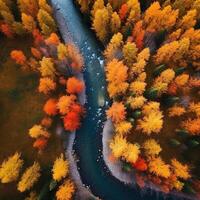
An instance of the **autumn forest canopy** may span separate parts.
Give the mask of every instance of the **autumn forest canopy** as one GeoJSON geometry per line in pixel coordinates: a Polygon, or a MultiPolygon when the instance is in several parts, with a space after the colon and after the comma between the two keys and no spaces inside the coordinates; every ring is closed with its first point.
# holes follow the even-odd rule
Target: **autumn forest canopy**
{"type": "MultiPolygon", "coordinates": [[[[109,135],[110,140],[106,142],[108,152],[105,156],[99,148],[102,157],[108,156],[109,163],[130,177],[134,174],[134,181],[142,189],[151,186],[165,194],[174,193],[196,199],[200,198],[200,90],[200,0],[159,0],[155,1],[133,0],[73,0],[74,5],[84,19],[81,23],[90,24],[90,31],[94,34],[97,45],[102,44],[103,48],[101,53],[104,60],[103,73],[105,73],[105,86],[111,105],[107,108],[100,106],[106,116],[107,123],[111,122],[112,135],[109,135]]],[[[11,190],[25,200],[45,200],[49,199],[66,200],[74,199],[79,190],[77,183],[77,176],[74,180],[72,167],[73,161],[77,163],[79,159],[74,151],[68,152],[71,156],[64,152],[68,147],[66,143],[72,141],[68,138],[74,134],[78,137],[90,106],[90,101],[88,101],[89,92],[96,92],[88,85],[91,74],[87,72],[88,62],[91,58],[84,58],[84,54],[78,43],[71,42],[65,43],[62,38],[61,23],[55,16],[59,9],[55,11],[48,0],[0,0],[0,43],[7,48],[7,54],[1,49],[0,54],[6,58],[1,61],[0,80],[7,89],[7,84],[3,82],[1,77],[9,77],[10,69],[21,70],[13,76],[23,75],[28,80],[33,76],[32,80],[35,85],[30,89],[42,99],[34,104],[41,104],[41,117],[29,113],[29,118],[33,118],[31,126],[25,128],[25,134],[19,138],[15,135],[16,140],[23,140],[23,148],[31,148],[28,160],[22,151],[15,148],[13,154],[8,154],[5,145],[0,167],[0,180],[3,189],[0,193],[5,196],[7,187],[15,188],[11,190]],[[65,147],[56,145],[55,138],[64,143],[65,147]],[[45,155],[49,159],[47,163],[41,161],[45,155]],[[22,43],[18,44],[18,40],[28,41],[26,45],[22,43]],[[32,158],[32,152],[37,153],[32,158]]],[[[14,106],[20,105],[19,100],[21,94],[16,81],[14,85],[17,89],[6,91],[0,87],[0,97],[14,106]]],[[[29,88],[24,83],[22,88],[25,92],[21,99],[32,98],[27,96],[29,88]]],[[[99,78],[98,74],[92,74],[96,84],[98,84],[99,78]]],[[[100,133],[109,134],[103,126],[100,133]]],[[[12,127],[13,120],[5,122],[12,127]]],[[[5,131],[0,124],[0,132],[5,131]]],[[[110,171],[110,165],[105,163],[110,171]]],[[[0,100],[0,112],[2,106],[0,100]]],[[[7,112],[5,108],[2,112],[7,112]]],[[[77,168],[78,172],[82,170],[77,168]]]]}

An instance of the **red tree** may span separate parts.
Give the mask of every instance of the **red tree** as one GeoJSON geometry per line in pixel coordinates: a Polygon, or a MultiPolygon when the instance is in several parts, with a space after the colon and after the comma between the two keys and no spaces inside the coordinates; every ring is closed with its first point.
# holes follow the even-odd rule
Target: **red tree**
{"type": "Polygon", "coordinates": [[[84,87],[84,82],[74,77],[71,78],[70,77],[67,81],[67,85],[66,83],[67,88],[67,92],[70,94],[78,94],[82,92],[85,86],[84,87]]]}
{"type": "Polygon", "coordinates": [[[79,113],[77,113],[72,111],[68,113],[67,114],[64,118],[63,121],[64,119],[64,125],[65,129],[69,131],[73,131],[77,130],[80,126],[80,117],[79,113]]]}
{"type": "Polygon", "coordinates": [[[57,100],[52,98],[48,100],[45,104],[43,109],[45,113],[51,116],[52,116],[56,115],[58,111],[57,108],[57,100]]]}

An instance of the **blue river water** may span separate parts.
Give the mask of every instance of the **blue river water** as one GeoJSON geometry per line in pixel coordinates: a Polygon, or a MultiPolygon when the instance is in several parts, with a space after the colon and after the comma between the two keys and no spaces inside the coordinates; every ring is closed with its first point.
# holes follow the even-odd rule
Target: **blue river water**
{"type": "Polygon", "coordinates": [[[69,40],[75,42],[80,49],[84,57],[85,61],[84,79],[86,83],[87,89],[86,88],[87,101],[86,105],[87,113],[80,130],[76,134],[74,149],[79,160],[78,166],[82,181],[87,186],[89,186],[93,194],[99,197],[103,200],[144,200],[181,199],[176,197],[171,197],[146,189],[146,192],[142,191],[136,186],[129,186],[122,183],[112,176],[106,166],[102,158],[102,134],[103,124],[105,120],[105,112],[106,108],[109,104],[109,99],[106,93],[106,86],[104,70],[104,66],[102,54],[102,50],[94,34],[84,22],[81,14],[74,4],[72,0],[52,0],[52,5],[59,15],[57,18],[60,29],[61,35],[69,40]]]}

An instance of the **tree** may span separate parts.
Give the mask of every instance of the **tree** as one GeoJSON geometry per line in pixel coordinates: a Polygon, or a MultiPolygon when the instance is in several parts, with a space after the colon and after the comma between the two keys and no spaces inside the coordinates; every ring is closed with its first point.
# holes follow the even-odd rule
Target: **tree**
{"type": "Polygon", "coordinates": [[[124,121],[119,122],[121,123],[115,124],[115,129],[116,133],[122,135],[122,136],[126,136],[130,131],[132,128],[132,124],[130,122],[124,121]]]}
{"type": "Polygon", "coordinates": [[[19,175],[20,169],[21,169],[23,165],[23,160],[19,157],[21,157],[21,154],[20,154],[16,152],[16,153],[8,158],[9,159],[4,160],[0,167],[0,178],[2,183],[7,183],[11,182],[16,181],[19,175]]]}
{"type": "Polygon", "coordinates": [[[50,134],[40,125],[34,125],[30,130],[29,128],[29,133],[30,137],[34,138],[38,138],[42,136],[46,137],[47,138],[51,137],[50,136],[50,134]]]}
{"type": "Polygon", "coordinates": [[[152,133],[159,133],[162,128],[163,124],[163,116],[161,112],[155,113],[157,112],[151,112],[149,115],[145,116],[144,117],[142,120],[138,120],[139,123],[137,128],[142,130],[142,132],[147,133],[145,134],[150,135],[152,133]]]}
{"type": "Polygon", "coordinates": [[[127,101],[126,101],[130,106],[133,110],[136,109],[142,108],[145,103],[147,100],[145,97],[141,96],[136,96],[138,97],[128,97],[127,101]]]}
{"type": "Polygon", "coordinates": [[[26,13],[24,14],[30,15],[35,18],[37,16],[38,10],[38,5],[37,0],[18,0],[18,6],[21,12],[22,13],[26,13]]]}
{"type": "Polygon", "coordinates": [[[41,121],[41,125],[45,127],[46,128],[50,128],[52,124],[52,120],[53,121],[50,117],[44,117],[41,121]]]}
{"type": "Polygon", "coordinates": [[[188,165],[184,165],[180,163],[180,162],[175,159],[172,159],[171,161],[172,165],[172,169],[175,175],[180,178],[184,180],[186,180],[190,178],[191,176],[189,172],[189,168],[188,165]]]}
{"type": "Polygon", "coordinates": [[[111,23],[110,21],[111,25],[111,32],[114,34],[118,32],[121,26],[121,21],[119,15],[118,16],[117,12],[115,12],[112,14],[111,23]]]}
{"type": "Polygon", "coordinates": [[[56,159],[54,163],[52,171],[53,175],[53,179],[56,181],[60,181],[68,175],[69,171],[69,164],[67,160],[65,160],[63,154],[61,154],[61,156],[56,159]]]}
{"type": "Polygon", "coordinates": [[[67,82],[66,86],[67,90],[67,93],[72,94],[79,94],[83,91],[85,87],[84,82],[74,77],[72,77],[68,79],[67,82]]]}
{"type": "Polygon", "coordinates": [[[184,15],[181,21],[180,20],[178,27],[182,29],[182,30],[186,30],[195,26],[196,22],[197,11],[195,9],[193,10],[189,10],[185,16],[184,15]]]}
{"type": "Polygon", "coordinates": [[[145,153],[146,156],[155,157],[153,156],[158,156],[159,154],[162,150],[161,146],[156,142],[157,141],[153,139],[149,139],[145,141],[143,145],[143,146],[145,153]]]}
{"type": "Polygon", "coordinates": [[[5,36],[9,38],[13,38],[14,34],[11,26],[7,24],[1,24],[0,29],[1,31],[5,36]]]}
{"type": "Polygon", "coordinates": [[[196,118],[194,119],[190,119],[183,121],[182,126],[184,128],[192,135],[200,135],[200,118],[196,118]]]}
{"type": "Polygon", "coordinates": [[[143,21],[141,20],[139,21],[135,24],[132,32],[132,36],[135,43],[138,49],[142,49],[143,47],[145,32],[144,28],[143,27],[143,21]]]}
{"type": "Polygon", "coordinates": [[[35,162],[34,163],[31,167],[27,168],[25,172],[23,174],[20,181],[19,180],[18,186],[18,190],[21,192],[23,192],[30,189],[38,180],[41,174],[40,173],[41,168],[40,167],[39,163],[35,162]]]}
{"type": "Polygon", "coordinates": [[[138,159],[140,152],[139,146],[136,144],[128,144],[126,148],[126,151],[124,151],[123,156],[123,157],[126,161],[127,162],[131,163],[135,163],[138,159]]]}
{"type": "Polygon", "coordinates": [[[186,111],[184,107],[180,106],[174,106],[170,108],[169,107],[168,113],[169,111],[169,117],[182,116],[186,111]]]}
{"type": "Polygon", "coordinates": [[[41,46],[39,45],[43,44],[44,40],[44,37],[43,36],[38,29],[34,29],[32,33],[33,34],[34,42],[34,44],[37,46],[41,46]]]}
{"type": "Polygon", "coordinates": [[[32,32],[36,27],[36,23],[34,19],[31,15],[28,15],[24,13],[22,13],[21,17],[22,23],[25,29],[29,31],[30,32],[32,32]]]}
{"type": "Polygon", "coordinates": [[[188,83],[189,79],[189,75],[187,74],[182,74],[178,76],[177,76],[174,81],[179,88],[180,86],[180,88],[184,86],[188,83]]]}
{"type": "Polygon", "coordinates": [[[33,144],[33,147],[39,150],[40,151],[44,150],[45,149],[47,145],[48,139],[43,137],[39,137],[41,138],[37,138],[33,144]]]}
{"type": "Polygon", "coordinates": [[[120,55],[121,49],[123,45],[123,36],[120,32],[115,34],[114,34],[106,48],[104,52],[104,54],[107,60],[109,61],[113,59],[118,57],[120,55]]]}
{"type": "Polygon", "coordinates": [[[110,146],[110,150],[111,149],[113,154],[115,158],[119,158],[122,157],[127,148],[127,143],[126,139],[119,135],[115,135],[109,146],[110,146]]]}
{"type": "Polygon", "coordinates": [[[125,4],[122,4],[120,10],[119,9],[119,14],[120,18],[122,21],[125,20],[126,16],[127,18],[128,10],[129,10],[128,7],[127,3],[123,3],[125,4]]]}
{"type": "Polygon", "coordinates": [[[196,103],[192,102],[189,104],[189,111],[195,113],[198,118],[200,115],[200,102],[196,103]]]}
{"type": "Polygon", "coordinates": [[[57,34],[55,33],[51,33],[49,37],[45,40],[45,43],[48,45],[53,45],[58,46],[60,44],[60,40],[57,34]]]}
{"type": "Polygon", "coordinates": [[[130,89],[129,90],[135,94],[137,96],[138,96],[142,95],[145,90],[146,86],[146,83],[144,82],[139,81],[135,81],[130,84],[130,89]]]}
{"type": "Polygon", "coordinates": [[[52,14],[52,9],[50,5],[49,6],[46,0],[39,0],[38,2],[40,9],[42,9],[49,13],[50,14],[52,14]]]}
{"type": "Polygon", "coordinates": [[[13,32],[14,32],[19,35],[24,35],[26,33],[26,29],[25,31],[23,24],[20,22],[14,22],[12,25],[13,32]]]}
{"type": "Polygon", "coordinates": [[[138,157],[137,161],[135,163],[134,162],[132,166],[137,170],[140,171],[146,171],[148,167],[146,162],[143,158],[139,157],[138,157]]]}
{"type": "Polygon", "coordinates": [[[30,193],[29,197],[25,198],[25,200],[37,200],[38,198],[36,192],[30,192],[30,193]]]}
{"type": "Polygon", "coordinates": [[[105,43],[108,38],[109,22],[109,13],[107,9],[105,8],[101,9],[98,9],[95,13],[93,22],[92,26],[95,31],[97,36],[101,42],[105,43]]]}
{"type": "Polygon", "coordinates": [[[158,64],[168,63],[172,58],[176,52],[179,47],[179,45],[178,41],[176,41],[169,43],[165,44],[161,47],[158,50],[155,56],[155,63],[158,64]]]}
{"type": "Polygon", "coordinates": [[[53,60],[54,59],[50,58],[43,57],[41,61],[40,60],[40,65],[41,65],[39,69],[39,72],[40,70],[42,76],[44,77],[48,77],[46,76],[53,78],[55,77],[56,70],[54,64],[53,60]]]}
{"type": "Polygon", "coordinates": [[[108,92],[111,98],[125,93],[128,87],[128,83],[126,82],[128,77],[127,78],[128,74],[127,75],[128,68],[121,62],[123,61],[119,61],[116,59],[114,59],[108,63],[106,67],[106,79],[108,82],[108,92]]]}
{"type": "Polygon", "coordinates": [[[71,131],[71,132],[75,131],[79,128],[81,124],[80,123],[80,114],[76,112],[72,111],[68,112],[65,116],[63,120],[64,122],[64,126],[67,131],[71,131]]]}
{"type": "Polygon", "coordinates": [[[65,96],[61,96],[58,101],[57,106],[59,110],[60,114],[64,115],[68,113],[70,110],[72,106],[73,105],[74,105],[77,99],[78,98],[74,95],[67,95],[65,96]]]}
{"type": "Polygon", "coordinates": [[[75,187],[74,183],[70,180],[66,180],[59,188],[57,192],[56,191],[56,196],[57,200],[72,200],[73,195],[75,191],[75,187]]]}
{"type": "Polygon", "coordinates": [[[40,78],[40,82],[38,90],[40,90],[38,91],[45,94],[49,94],[51,91],[55,90],[56,86],[56,83],[51,79],[46,77],[44,78],[40,78]]]}
{"type": "Polygon", "coordinates": [[[15,50],[11,51],[11,54],[10,55],[13,60],[18,64],[23,65],[26,63],[27,59],[23,52],[19,50],[15,50]]]}
{"type": "Polygon", "coordinates": [[[104,0],[97,0],[93,2],[95,3],[94,4],[92,9],[91,12],[92,17],[94,17],[96,13],[99,9],[101,9],[105,8],[104,4],[104,0]]]}
{"type": "Polygon", "coordinates": [[[170,166],[164,163],[164,161],[159,157],[155,157],[157,158],[152,158],[154,159],[150,160],[149,165],[149,171],[154,174],[161,177],[165,178],[169,178],[171,173],[170,170],[170,166]]]}
{"type": "Polygon", "coordinates": [[[194,3],[193,4],[191,8],[191,9],[195,9],[197,12],[197,19],[200,19],[200,0],[196,0],[192,2],[194,3]]]}
{"type": "Polygon", "coordinates": [[[128,42],[124,45],[123,50],[123,54],[125,62],[127,65],[127,66],[131,66],[136,60],[136,58],[138,50],[135,43],[128,42]]]}
{"type": "Polygon", "coordinates": [[[124,120],[125,120],[126,115],[126,111],[125,107],[122,102],[118,103],[119,102],[114,102],[110,108],[108,109],[106,113],[108,118],[110,118],[114,123],[118,123],[124,120]]]}
{"type": "Polygon", "coordinates": [[[32,55],[37,59],[40,60],[42,56],[41,52],[37,49],[33,47],[31,47],[31,51],[32,55]]]}
{"type": "Polygon", "coordinates": [[[54,32],[56,32],[56,25],[54,20],[48,12],[42,9],[39,9],[39,11],[37,15],[37,17],[40,27],[42,30],[42,32],[43,34],[48,36],[49,35],[54,32]]]}
{"type": "Polygon", "coordinates": [[[50,100],[49,98],[45,104],[43,109],[46,114],[52,116],[56,115],[58,113],[57,106],[57,100],[52,98],[50,98],[50,100]]]}

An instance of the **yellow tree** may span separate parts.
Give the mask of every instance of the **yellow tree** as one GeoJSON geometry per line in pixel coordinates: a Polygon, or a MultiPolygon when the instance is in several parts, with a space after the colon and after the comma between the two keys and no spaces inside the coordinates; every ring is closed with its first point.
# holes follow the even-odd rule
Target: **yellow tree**
{"type": "Polygon", "coordinates": [[[59,200],[72,200],[72,198],[74,194],[75,190],[75,186],[73,182],[70,180],[66,180],[59,188],[57,192],[56,193],[56,199],[59,200]]]}
{"type": "Polygon", "coordinates": [[[133,64],[136,60],[136,58],[138,50],[135,43],[128,42],[124,45],[123,49],[123,53],[124,59],[127,65],[128,66],[134,65],[133,64]]]}
{"type": "Polygon", "coordinates": [[[143,145],[144,151],[145,151],[145,155],[148,156],[153,157],[159,155],[159,154],[162,150],[161,146],[156,142],[157,141],[153,139],[149,139],[145,141],[143,145]]]}
{"type": "Polygon", "coordinates": [[[125,107],[122,102],[118,103],[119,102],[114,102],[110,108],[108,109],[106,113],[108,118],[110,118],[114,123],[118,123],[124,120],[125,120],[126,115],[126,111],[125,107]]]}
{"type": "Polygon", "coordinates": [[[52,14],[52,9],[50,5],[49,6],[46,0],[39,0],[38,2],[40,9],[42,9],[49,13],[50,14],[52,14]]]}
{"type": "Polygon", "coordinates": [[[126,101],[130,106],[133,110],[136,109],[142,108],[145,103],[147,100],[144,96],[130,97],[132,96],[128,97],[127,101],[126,101]]]}
{"type": "Polygon", "coordinates": [[[121,20],[118,14],[116,13],[118,12],[114,12],[112,15],[110,24],[111,28],[111,29],[112,34],[114,34],[118,32],[121,26],[121,20]]]}
{"type": "Polygon", "coordinates": [[[193,3],[191,9],[195,9],[197,12],[197,19],[200,19],[200,0],[197,0],[193,1],[193,3]]]}
{"type": "Polygon", "coordinates": [[[176,105],[168,109],[169,115],[169,117],[181,116],[186,112],[185,108],[181,106],[176,106],[176,105]]]}
{"type": "Polygon", "coordinates": [[[109,13],[107,9],[105,8],[101,9],[98,9],[95,13],[93,22],[92,26],[96,33],[98,38],[99,38],[100,41],[104,42],[108,39],[109,27],[109,13]]]}
{"type": "Polygon", "coordinates": [[[56,32],[56,24],[54,20],[50,14],[45,10],[41,9],[39,9],[39,13],[38,11],[37,17],[40,27],[42,30],[42,32],[43,34],[48,36],[49,35],[54,32],[56,32]]]}
{"type": "Polygon", "coordinates": [[[137,96],[138,96],[142,95],[145,90],[146,86],[146,83],[144,82],[139,81],[135,81],[131,83],[130,86],[129,90],[132,92],[137,96]]]}
{"type": "Polygon", "coordinates": [[[92,9],[91,12],[92,17],[94,17],[97,11],[97,10],[105,8],[104,4],[104,0],[98,0],[94,1],[94,4],[92,9]]]}
{"type": "Polygon", "coordinates": [[[140,149],[138,145],[136,144],[131,144],[129,143],[126,148],[126,149],[123,153],[123,158],[127,161],[125,162],[134,163],[136,162],[138,158],[140,153],[140,149]]]}
{"type": "Polygon", "coordinates": [[[191,176],[190,174],[188,165],[185,165],[181,163],[175,159],[172,159],[171,161],[172,165],[172,169],[175,175],[180,178],[186,180],[190,178],[191,176]]]}
{"type": "Polygon", "coordinates": [[[41,168],[40,167],[39,163],[35,162],[34,163],[31,167],[27,168],[25,172],[23,174],[20,181],[19,180],[18,186],[18,190],[21,192],[23,192],[30,189],[38,180],[41,174],[40,173],[41,168]]]}
{"type": "Polygon", "coordinates": [[[158,157],[151,159],[149,163],[149,171],[154,174],[161,177],[165,178],[169,178],[171,174],[170,167],[169,165],[165,164],[163,160],[159,157],[158,157]]]}
{"type": "Polygon", "coordinates": [[[197,12],[194,8],[194,10],[189,10],[185,16],[183,16],[183,17],[179,23],[178,26],[180,28],[183,30],[186,30],[195,26],[196,22],[196,18],[197,12]]]}
{"type": "Polygon", "coordinates": [[[119,135],[115,135],[109,146],[110,146],[110,148],[112,151],[112,153],[115,158],[119,158],[122,157],[127,148],[127,143],[126,139],[119,135]]]}
{"type": "Polygon", "coordinates": [[[49,58],[43,57],[41,61],[40,62],[40,66],[39,70],[41,74],[43,77],[48,77],[46,76],[53,78],[55,77],[55,74],[56,70],[54,66],[54,64],[52,58],[49,58]]]}
{"type": "Polygon", "coordinates": [[[56,181],[60,181],[68,175],[69,171],[69,165],[67,160],[65,160],[63,154],[61,154],[61,156],[56,159],[54,163],[52,171],[53,173],[53,179],[56,181]]]}
{"type": "Polygon", "coordinates": [[[46,94],[49,94],[50,92],[55,90],[56,86],[56,83],[51,79],[46,77],[44,78],[40,78],[40,80],[39,89],[38,87],[39,92],[46,94]]]}
{"type": "Polygon", "coordinates": [[[125,94],[126,91],[128,87],[127,79],[128,77],[127,71],[128,71],[127,65],[126,67],[122,62],[123,61],[119,61],[116,59],[114,59],[108,63],[106,67],[106,79],[108,82],[108,92],[111,98],[116,96],[118,95],[125,94]]]}
{"type": "Polygon", "coordinates": [[[59,60],[64,60],[67,56],[68,55],[67,46],[62,43],[60,43],[57,47],[57,55],[59,60]]]}
{"type": "Polygon", "coordinates": [[[117,57],[121,51],[121,49],[123,45],[123,36],[120,32],[115,34],[114,34],[106,48],[104,52],[104,54],[107,60],[109,61],[115,58],[117,58],[117,57]]]}
{"type": "Polygon", "coordinates": [[[132,124],[129,122],[125,121],[121,121],[120,123],[115,124],[115,130],[117,134],[119,134],[123,136],[125,136],[129,133],[132,128],[132,124]]]}
{"type": "Polygon", "coordinates": [[[32,32],[36,27],[36,23],[34,19],[31,15],[28,15],[24,13],[22,13],[21,20],[22,18],[22,23],[24,27],[24,28],[30,32],[32,32]]]}
{"type": "Polygon", "coordinates": [[[30,137],[35,138],[37,138],[43,136],[49,138],[50,136],[50,134],[40,125],[34,125],[30,130],[29,128],[29,133],[30,137]]]}
{"type": "Polygon", "coordinates": [[[21,169],[23,165],[23,160],[19,157],[21,157],[21,154],[20,154],[16,152],[16,153],[8,158],[9,159],[4,160],[0,167],[0,178],[2,183],[8,183],[14,181],[16,181],[19,175],[20,169],[21,169]]]}

